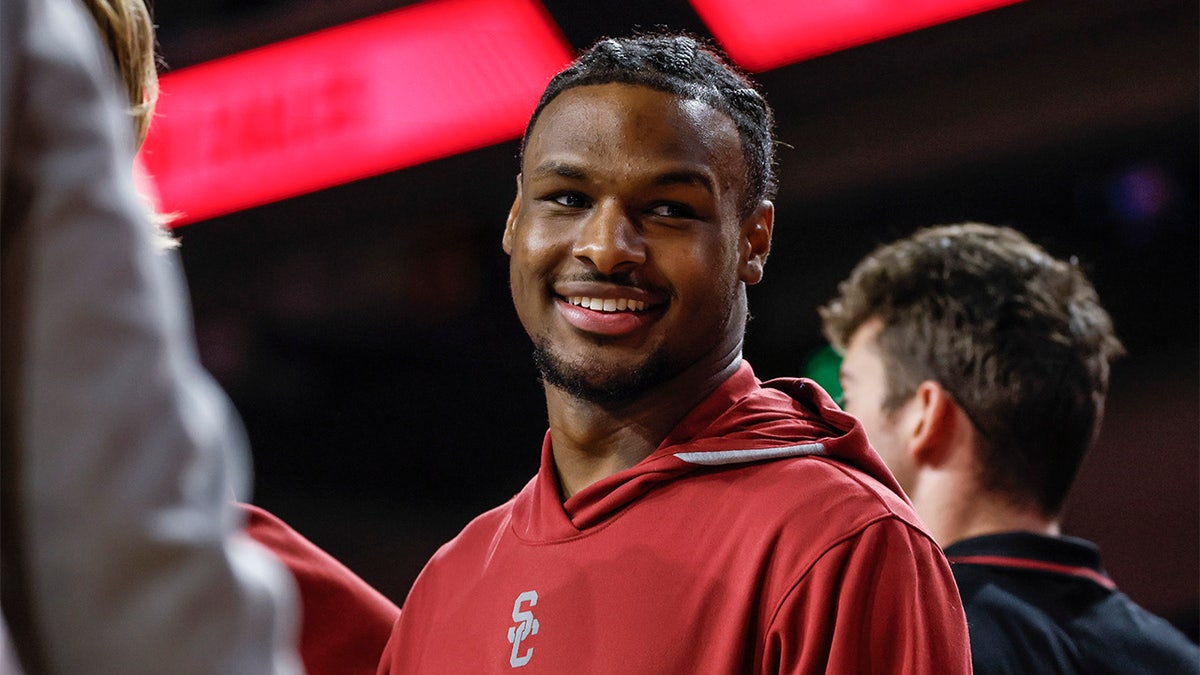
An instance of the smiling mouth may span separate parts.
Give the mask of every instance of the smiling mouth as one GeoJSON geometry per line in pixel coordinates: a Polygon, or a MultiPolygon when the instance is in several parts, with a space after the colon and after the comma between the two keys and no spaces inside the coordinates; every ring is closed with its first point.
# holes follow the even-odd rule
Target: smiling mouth
{"type": "Polygon", "coordinates": [[[595,311],[608,312],[637,312],[646,310],[647,303],[643,301],[624,298],[595,298],[584,296],[570,296],[565,299],[571,304],[595,311]]]}

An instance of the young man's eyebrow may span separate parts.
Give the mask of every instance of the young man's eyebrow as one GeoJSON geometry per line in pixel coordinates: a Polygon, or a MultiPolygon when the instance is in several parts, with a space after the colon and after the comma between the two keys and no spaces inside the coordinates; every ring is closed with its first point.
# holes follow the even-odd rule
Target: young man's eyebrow
{"type": "Polygon", "coordinates": [[[583,179],[587,176],[584,170],[576,165],[567,162],[551,160],[543,163],[534,168],[529,177],[534,178],[559,177],[574,179],[583,179]]]}
{"type": "Polygon", "coordinates": [[[687,170],[680,170],[663,173],[654,178],[653,183],[658,186],[666,186],[679,184],[694,185],[701,187],[710,193],[715,194],[716,191],[713,179],[707,174],[699,171],[687,170]]]}
{"type": "MultiPolygon", "coordinates": [[[[652,180],[652,184],[656,186],[687,185],[697,186],[712,194],[717,193],[714,179],[705,172],[689,169],[680,169],[657,174],[652,180]]],[[[588,174],[582,167],[569,162],[557,160],[549,160],[539,165],[529,172],[528,176],[535,179],[557,177],[579,180],[587,179],[588,174]]]]}

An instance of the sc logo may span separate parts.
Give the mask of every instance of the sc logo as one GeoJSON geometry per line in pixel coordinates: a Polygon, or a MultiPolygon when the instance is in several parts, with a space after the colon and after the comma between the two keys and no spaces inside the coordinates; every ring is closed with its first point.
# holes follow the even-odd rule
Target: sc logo
{"type": "Polygon", "coordinates": [[[522,642],[531,636],[537,634],[539,629],[539,623],[529,608],[535,607],[539,599],[536,591],[530,590],[520,594],[514,603],[512,617],[518,624],[508,628],[507,638],[512,645],[510,664],[513,668],[525,666],[531,659],[534,651],[533,647],[529,647],[524,654],[520,653],[522,642]],[[523,607],[527,604],[528,608],[523,607]]]}

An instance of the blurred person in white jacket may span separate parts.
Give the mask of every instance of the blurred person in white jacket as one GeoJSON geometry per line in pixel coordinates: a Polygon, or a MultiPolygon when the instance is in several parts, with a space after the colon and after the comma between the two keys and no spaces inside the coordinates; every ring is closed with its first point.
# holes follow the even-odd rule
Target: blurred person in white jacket
{"type": "Polygon", "coordinates": [[[249,479],[244,436],[229,402],[197,361],[181,273],[146,235],[148,214],[133,188],[130,172],[134,143],[110,59],[96,36],[92,21],[73,0],[0,0],[0,315],[0,557],[3,619],[22,667],[29,673],[298,673],[294,583],[280,563],[239,531],[241,516],[230,497],[247,498],[249,479]]]}

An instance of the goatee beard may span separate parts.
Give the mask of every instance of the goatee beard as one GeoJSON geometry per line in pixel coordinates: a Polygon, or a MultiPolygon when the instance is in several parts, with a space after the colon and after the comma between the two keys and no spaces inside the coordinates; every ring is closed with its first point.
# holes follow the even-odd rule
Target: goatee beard
{"type": "Polygon", "coordinates": [[[668,379],[669,359],[665,352],[656,350],[642,366],[629,370],[620,370],[611,367],[599,366],[588,367],[565,362],[553,352],[547,340],[543,339],[534,343],[533,359],[544,383],[559,389],[575,398],[606,406],[630,402],[668,379]]]}

